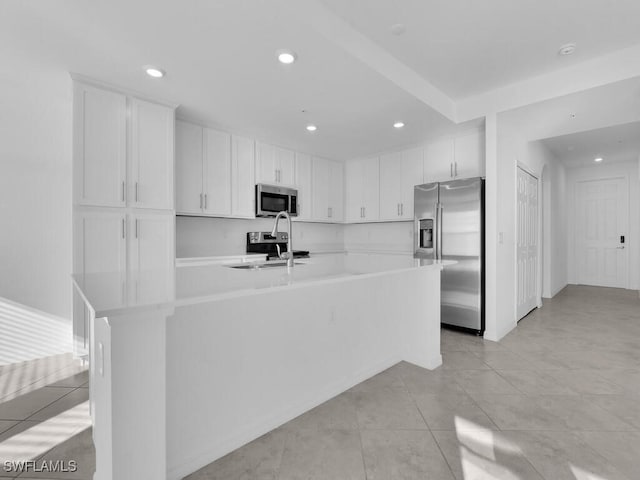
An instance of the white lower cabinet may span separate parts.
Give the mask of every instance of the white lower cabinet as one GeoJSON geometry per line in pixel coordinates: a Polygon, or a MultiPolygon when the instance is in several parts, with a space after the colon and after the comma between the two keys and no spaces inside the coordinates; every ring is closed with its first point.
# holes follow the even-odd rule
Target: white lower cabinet
{"type": "Polygon", "coordinates": [[[128,264],[130,272],[164,270],[172,268],[175,262],[174,257],[174,234],[175,216],[169,213],[160,213],[156,214],[146,213],[134,213],[129,215],[128,250],[128,264]]]}
{"type": "MultiPolygon", "coordinates": [[[[143,271],[164,271],[173,268],[175,260],[175,214],[171,211],[156,213],[140,210],[131,211],[119,210],[75,210],[74,215],[74,274],[111,273],[116,276],[120,275],[120,280],[109,283],[110,291],[102,291],[112,304],[124,304],[131,295],[139,296],[141,292],[125,290],[126,276],[143,271]]],[[[74,290],[73,318],[74,352],[78,357],[88,355],[89,327],[89,314],[84,303],[74,290]]],[[[162,278],[167,279],[166,273],[162,278]]]]}

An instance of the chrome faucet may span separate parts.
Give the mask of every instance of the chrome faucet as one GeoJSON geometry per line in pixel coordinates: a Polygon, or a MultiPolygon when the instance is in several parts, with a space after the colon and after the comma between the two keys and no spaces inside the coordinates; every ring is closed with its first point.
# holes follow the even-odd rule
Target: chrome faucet
{"type": "Polygon", "coordinates": [[[277,235],[279,219],[282,217],[286,218],[287,222],[287,251],[283,255],[280,251],[280,247],[279,244],[276,244],[277,249],[279,258],[287,260],[287,267],[294,267],[294,260],[292,246],[292,228],[291,219],[289,215],[286,211],[281,211],[276,215],[274,226],[271,234],[274,238],[277,235]]]}

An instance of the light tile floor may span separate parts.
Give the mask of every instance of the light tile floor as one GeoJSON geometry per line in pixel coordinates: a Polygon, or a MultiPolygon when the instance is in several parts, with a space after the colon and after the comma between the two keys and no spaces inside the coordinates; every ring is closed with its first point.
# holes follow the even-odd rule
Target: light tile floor
{"type": "MultiPolygon", "coordinates": [[[[571,286],[521,321],[518,328],[497,344],[449,330],[442,330],[443,366],[431,372],[402,362],[187,477],[191,480],[218,479],[230,480],[351,479],[365,480],[442,479],[634,480],[640,478],[640,302],[636,291],[571,286]]],[[[33,380],[27,394],[5,393],[6,401],[0,399],[0,446],[26,429],[59,417],[66,408],[78,409],[85,396],[82,387],[83,373],[74,376],[66,365],[58,369],[68,376],[43,385],[43,380],[33,380]]],[[[32,476],[41,480],[53,478],[90,479],[95,461],[89,428],[85,428],[86,412],[77,412],[79,432],[40,457],[55,460],[75,459],[84,462],[81,471],[65,476],[32,476]]],[[[0,370],[0,390],[4,388],[2,377],[9,371],[0,370]]]]}
{"type": "Polygon", "coordinates": [[[498,343],[448,330],[442,330],[443,366],[431,372],[402,362],[187,477],[191,480],[232,480],[355,479],[362,480],[456,479],[637,480],[640,476],[640,300],[636,291],[571,286],[521,321],[519,327],[498,343]]]}

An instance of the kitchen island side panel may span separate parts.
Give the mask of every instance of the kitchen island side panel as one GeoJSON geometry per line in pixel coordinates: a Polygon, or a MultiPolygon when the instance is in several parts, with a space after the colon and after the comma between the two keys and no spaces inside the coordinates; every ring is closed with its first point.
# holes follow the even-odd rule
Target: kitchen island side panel
{"type": "Polygon", "coordinates": [[[418,268],[413,270],[368,277],[353,277],[297,289],[274,291],[245,298],[228,299],[176,308],[175,314],[167,319],[167,466],[169,479],[179,479],[402,360],[406,360],[427,368],[440,366],[439,304],[440,268],[418,268]]]}

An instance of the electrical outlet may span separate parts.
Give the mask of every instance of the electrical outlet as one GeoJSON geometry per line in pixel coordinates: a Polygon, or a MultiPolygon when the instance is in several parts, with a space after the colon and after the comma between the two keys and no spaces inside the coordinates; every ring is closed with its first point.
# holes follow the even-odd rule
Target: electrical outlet
{"type": "Polygon", "coordinates": [[[498,236],[498,240],[499,244],[503,244],[504,242],[504,234],[503,232],[499,232],[498,236]]]}

